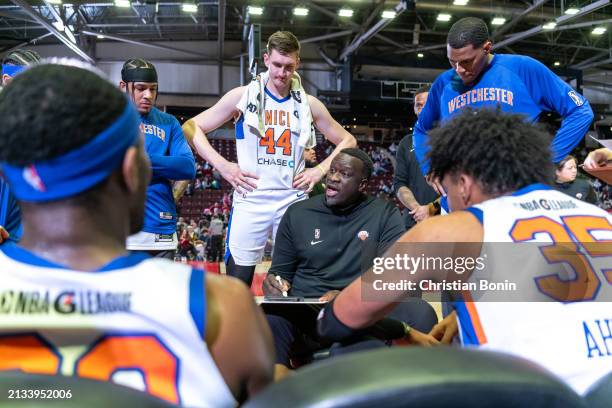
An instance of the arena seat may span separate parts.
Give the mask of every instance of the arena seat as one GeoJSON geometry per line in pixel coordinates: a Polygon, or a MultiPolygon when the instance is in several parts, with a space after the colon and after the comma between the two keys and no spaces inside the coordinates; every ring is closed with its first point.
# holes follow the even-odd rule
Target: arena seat
{"type": "Polygon", "coordinates": [[[586,395],[586,399],[589,407],[592,408],[608,408],[612,406],[612,373],[610,373],[595,384],[590,388],[586,395]]]}
{"type": "Polygon", "coordinates": [[[15,371],[0,372],[0,408],[16,407],[25,408],[52,407],[65,408],[132,407],[167,408],[176,406],[142,392],[126,387],[107,382],[103,382],[76,377],[39,375],[33,375],[15,371]],[[18,390],[26,393],[30,390],[58,391],[49,398],[10,398],[9,390],[18,390]],[[71,398],[61,397],[65,391],[70,391],[71,398]]]}
{"type": "Polygon", "coordinates": [[[296,373],[268,388],[246,403],[243,407],[254,408],[289,406],[296,408],[324,407],[329,408],[383,407],[387,408],[414,407],[430,408],[455,406],[476,408],[485,407],[505,408],[528,406],[534,408],[555,407],[562,408],[585,407],[585,401],[570,388],[552,374],[534,363],[509,355],[478,350],[470,350],[447,347],[437,348],[394,348],[353,354],[328,360],[298,369],[296,373]]]}

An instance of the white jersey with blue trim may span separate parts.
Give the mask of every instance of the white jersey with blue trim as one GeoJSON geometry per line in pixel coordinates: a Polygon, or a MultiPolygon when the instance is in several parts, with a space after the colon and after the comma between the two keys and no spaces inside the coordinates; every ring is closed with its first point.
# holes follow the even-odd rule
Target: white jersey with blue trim
{"type": "Polygon", "coordinates": [[[612,370],[612,245],[612,217],[603,210],[543,185],[535,184],[520,190],[513,194],[486,201],[469,209],[481,222],[484,230],[483,249],[480,255],[484,260],[485,268],[472,273],[470,280],[479,287],[477,291],[464,292],[464,301],[456,303],[462,343],[514,354],[535,361],[562,378],[579,393],[583,394],[594,383],[612,370]],[[498,290],[481,287],[481,280],[503,284],[505,280],[517,286],[500,285],[498,290]]]}
{"type": "Polygon", "coordinates": [[[0,248],[0,268],[2,275],[0,286],[0,353],[3,357],[0,369],[20,369],[28,373],[74,376],[113,382],[138,389],[175,404],[198,407],[234,407],[236,402],[217,367],[203,339],[206,323],[205,275],[202,271],[166,260],[139,254],[118,258],[97,272],[75,271],[46,261],[12,243],[0,248]]]}
{"type": "Polygon", "coordinates": [[[304,170],[305,164],[303,154],[304,148],[298,144],[299,134],[291,131],[292,122],[300,120],[290,95],[279,100],[265,88],[264,101],[264,135],[259,135],[259,130],[246,125],[242,116],[236,123],[236,143],[237,159],[241,170],[255,174],[260,178],[256,181],[258,190],[292,190],[294,177],[304,170]]]}

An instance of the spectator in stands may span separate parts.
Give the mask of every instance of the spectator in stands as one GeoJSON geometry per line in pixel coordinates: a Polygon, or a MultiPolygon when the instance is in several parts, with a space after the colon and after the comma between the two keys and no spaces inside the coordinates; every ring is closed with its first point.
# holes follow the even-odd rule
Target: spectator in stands
{"type": "MultiPolygon", "coordinates": [[[[438,197],[437,192],[429,185],[420,170],[418,162],[412,148],[412,135],[407,135],[400,141],[396,158],[396,166],[393,181],[393,188],[397,197],[406,209],[403,216],[406,229],[412,228],[416,223],[425,219],[439,212],[439,205],[435,204],[438,197]]],[[[424,85],[416,90],[414,97],[414,113],[418,118],[427,101],[430,89],[430,85],[424,85]]]]}
{"type": "MultiPolygon", "coordinates": [[[[209,230],[211,245],[211,262],[218,262],[222,260],[223,255],[223,236],[224,224],[219,214],[215,214],[212,218],[210,225],[209,230]]],[[[215,210],[219,210],[216,207],[215,210]]]]}
{"type": "MultiPolygon", "coordinates": [[[[277,233],[278,241],[273,253],[272,265],[264,281],[263,290],[265,295],[281,295],[284,290],[291,296],[316,297],[329,301],[351,281],[362,274],[372,263],[374,258],[379,255],[405,231],[398,209],[391,203],[364,194],[372,171],[372,162],[365,152],[352,148],[343,150],[333,160],[327,176],[325,194],[291,205],[283,217],[277,233]]],[[[267,315],[275,340],[277,355],[277,373],[281,377],[290,365],[289,361],[295,349],[315,350],[322,347],[315,332],[314,321],[301,316],[277,315],[267,315]],[[308,338],[313,344],[304,344],[303,337],[308,338]]],[[[401,305],[400,315],[424,332],[428,332],[437,321],[431,306],[419,299],[401,305]]],[[[410,341],[421,343],[437,342],[432,338],[416,331],[410,341]]]]}
{"type": "Polygon", "coordinates": [[[22,209],[23,235],[19,244],[5,243],[0,251],[3,297],[22,294],[31,306],[38,303],[34,294],[48,294],[59,300],[39,309],[50,313],[29,313],[37,310],[16,305],[14,311],[18,327],[5,314],[13,305],[12,301],[4,302],[0,330],[3,342],[2,370],[44,364],[36,356],[49,356],[56,363],[33,371],[52,375],[82,376],[133,387],[163,399],[170,405],[232,407],[267,386],[272,378],[273,365],[270,332],[252,297],[242,283],[169,261],[125,250],[126,236],[142,228],[151,168],[144,146],[138,113],[122,92],[96,73],[96,69],[74,60],[73,66],[42,63],[20,74],[0,94],[0,164],[22,209]]]}
{"type": "Polygon", "coordinates": [[[556,165],[555,172],[555,182],[554,187],[560,191],[571,196],[595,205],[597,202],[597,197],[593,187],[588,180],[582,177],[577,177],[577,161],[574,156],[568,155],[556,165]]]}

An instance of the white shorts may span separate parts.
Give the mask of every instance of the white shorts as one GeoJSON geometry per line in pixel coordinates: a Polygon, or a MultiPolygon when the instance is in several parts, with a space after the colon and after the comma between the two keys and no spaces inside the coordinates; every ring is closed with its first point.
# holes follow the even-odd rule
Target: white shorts
{"type": "Polygon", "coordinates": [[[142,231],[128,237],[126,243],[126,249],[131,250],[176,250],[178,245],[177,233],[169,234],[156,234],[142,231]]]}
{"type": "Polygon", "coordinates": [[[273,243],[275,238],[278,226],[285,211],[291,204],[308,198],[304,191],[292,189],[293,190],[256,190],[245,195],[234,193],[232,213],[230,218],[226,240],[227,245],[225,259],[226,262],[231,254],[236,265],[247,266],[253,266],[261,262],[267,240],[271,232],[273,243]]]}

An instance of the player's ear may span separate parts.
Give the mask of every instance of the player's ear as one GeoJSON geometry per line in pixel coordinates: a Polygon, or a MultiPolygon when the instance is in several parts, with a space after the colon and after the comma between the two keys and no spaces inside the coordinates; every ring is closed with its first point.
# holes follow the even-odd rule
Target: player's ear
{"type": "Polygon", "coordinates": [[[130,194],[136,194],[148,185],[151,176],[150,163],[147,157],[143,153],[144,148],[141,142],[138,145],[129,147],[125,152],[122,165],[122,174],[126,188],[130,194]]]}
{"type": "Polygon", "coordinates": [[[269,67],[270,61],[270,57],[268,53],[266,52],[264,52],[263,57],[264,64],[268,69],[269,67]]]}
{"type": "Polygon", "coordinates": [[[127,88],[127,86],[126,82],[122,81],[120,81],[119,85],[119,89],[120,87],[121,91],[126,92],[127,88]]]}
{"type": "Polygon", "coordinates": [[[485,54],[489,54],[491,52],[492,48],[492,42],[489,40],[488,40],[484,43],[483,47],[483,51],[484,49],[485,54]]]}

